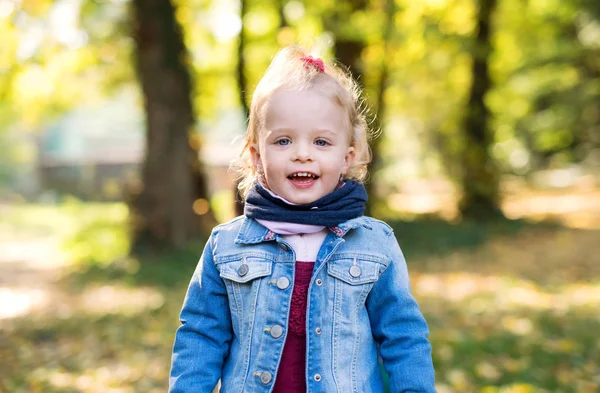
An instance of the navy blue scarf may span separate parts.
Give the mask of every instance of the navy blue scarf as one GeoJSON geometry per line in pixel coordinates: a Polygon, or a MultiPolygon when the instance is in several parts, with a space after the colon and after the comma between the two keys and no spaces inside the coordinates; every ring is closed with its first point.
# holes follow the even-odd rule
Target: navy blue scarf
{"type": "Polygon", "coordinates": [[[246,198],[244,212],[247,217],[256,219],[322,226],[336,226],[346,221],[363,215],[367,198],[367,194],[364,186],[354,181],[346,181],[344,186],[337,189],[331,193],[309,204],[297,205],[291,205],[273,196],[257,182],[253,186],[249,191],[246,198]]]}

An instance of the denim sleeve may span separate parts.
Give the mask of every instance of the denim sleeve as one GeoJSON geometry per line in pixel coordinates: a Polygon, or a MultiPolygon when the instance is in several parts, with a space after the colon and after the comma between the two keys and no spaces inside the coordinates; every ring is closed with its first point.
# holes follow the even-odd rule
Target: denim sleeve
{"type": "Polygon", "coordinates": [[[393,232],[386,239],[391,259],[388,266],[374,285],[367,299],[366,305],[369,315],[373,335],[378,344],[384,367],[390,377],[390,393],[423,392],[430,393],[435,391],[434,372],[431,354],[431,346],[428,340],[429,329],[416,301],[410,292],[408,272],[405,260],[393,232]]]}
{"type": "Polygon", "coordinates": [[[231,319],[226,288],[213,262],[213,234],[207,243],[188,288],[180,316],[181,324],[176,333],[172,356],[172,360],[169,384],[169,393],[208,393],[212,392],[221,376],[225,358],[228,354],[232,336],[231,319]]]}

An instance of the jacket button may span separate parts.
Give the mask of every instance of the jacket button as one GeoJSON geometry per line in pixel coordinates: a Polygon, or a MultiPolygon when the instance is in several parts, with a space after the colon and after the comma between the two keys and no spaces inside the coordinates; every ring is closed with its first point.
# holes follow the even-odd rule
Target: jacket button
{"type": "Polygon", "coordinates": [[[280,243],[281,248],[285,251],[290,251],[289,245],[288,247],[285,243],[280,243]]]}
{"type": "Polygon", "coordinates": [[[278,277],[276,284],[278,288],[282,290],[288,288],[290,284],[290,282],[288,278],[286,277],[280,277],[279,279],[278,277]]]}
{"type": "Polygon", "coordinates": [[[316,285],[321,286],[322,286],[323,282],[321,279],[317,279],[316,281],[316,285]]]}
{"type": "Polygon", "coordinates": [[[315,330],[316,334],[318,335],[322,334],[320,333],[322,332],[320,327],[317,327],[315,330]]]}
{"type": "Polygon", "coordinates": [[[239,276],[244,276],[249,272],[249,268],[247,264],[243,264],[241,265],[240,265],[237,271],[237,272],[239,276]]]}
{"type": "Polygon", "coordinates": [[[271,326],[270,333],[273,338],[278,338],[282,336],[283,332],[283,328],[282,327],[278,325],[271,326]]]}
{"type": "Polygon", "coordinates": [[[322,378],[320,374],[316,374],[314,375],[314,379],[316,382],[320,382],[322,378]]]}
{"type": "Polygon", "coordinates": [[[272,379],[272,375],[270,372],[266,371],[265,371],[261,373],[260,378],[261,382],[264,384],[268,384],[272,379]]]}
{"type": "Polygon", "coordinates": [[[355,265],[354,265],[350,267],[349,271],[351,276],[355,278],[359,277],[361,274],[361,270],[359,266],[355,265]]]}

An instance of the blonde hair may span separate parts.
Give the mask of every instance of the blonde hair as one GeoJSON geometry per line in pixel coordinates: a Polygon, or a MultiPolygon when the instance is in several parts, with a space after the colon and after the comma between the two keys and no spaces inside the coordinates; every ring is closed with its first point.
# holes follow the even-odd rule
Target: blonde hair
{"type": "Polygon", "coordinates": [[[328,96],[347,111],[351,129],[350,144],[354,149],[354,159],[345,174],[344,178],[364,182],[367,176],[367,166],[371,160],[371,154],[368,142],[370,132],[367,123],[360,90],[357,84],[347,72],[336,65],[324,63],[324,68],[320,70],[317,64],[302,59],[310,54],[295,44],[284,48],[278,52],[254,91],[250,109],[248,126],[245,137],[245,144],[238,160],[233,163],[231,167],[238,175],[240,193],[244,197],[257,179],[258,175],[252,163],[250,152],[251,147],[258,144],[260,132],[264,127],[266,107],[271,96],[280,89],[299,90],[315,87],[319,87],[319,91],[328,96]]]}

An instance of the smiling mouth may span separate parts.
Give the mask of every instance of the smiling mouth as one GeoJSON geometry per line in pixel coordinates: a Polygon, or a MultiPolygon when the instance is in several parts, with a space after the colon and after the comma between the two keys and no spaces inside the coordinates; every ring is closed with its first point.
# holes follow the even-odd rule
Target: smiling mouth
{"type": "Polygon", "coordinates": [[[288,176],[287,178],[294,181],[308,181],[315,180],[319,178],[320,177],[316,175],[309,172],[297,172],[288,176]]]}

